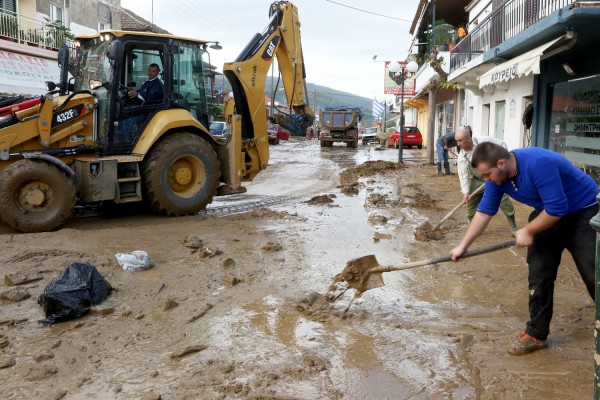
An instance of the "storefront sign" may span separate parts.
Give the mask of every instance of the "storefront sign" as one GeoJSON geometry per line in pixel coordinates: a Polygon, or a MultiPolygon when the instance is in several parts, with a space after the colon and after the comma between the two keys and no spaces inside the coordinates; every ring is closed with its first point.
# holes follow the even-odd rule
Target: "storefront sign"
{"type": "Polygon", "coordinates": [[[508,67],[496,72],[491,75],[491,84],[494,84],[499,82],[511,80],[511,79],[515,78],[517,72],[517,68],[518,64],[515,64],[509,67],[508,67]]]}
{"type": "Polygon", "coordinates": [[[26,55],[5,51],[0,51],[0,92],[24,94],[28,94],[32,95],[45,93],[45,81],[59,82],[60,69],[56,60],[51,60],[39,57],[26,55]]]}

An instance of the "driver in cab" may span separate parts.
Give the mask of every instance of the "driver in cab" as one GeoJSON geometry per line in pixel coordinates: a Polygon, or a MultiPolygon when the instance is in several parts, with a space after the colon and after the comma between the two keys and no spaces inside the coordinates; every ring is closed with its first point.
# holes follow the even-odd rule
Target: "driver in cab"
{"type": "Polygon", "coordinates": [[[151,63],[148,68],[148,79],[144,82],[139,90],[130,90],[128,93],[131,99],[137,98],[143,103],[155,103],[161,101],[163,98],[163,84],[158,77],[160,70],[159,66],[155,63],[151,63]]]}

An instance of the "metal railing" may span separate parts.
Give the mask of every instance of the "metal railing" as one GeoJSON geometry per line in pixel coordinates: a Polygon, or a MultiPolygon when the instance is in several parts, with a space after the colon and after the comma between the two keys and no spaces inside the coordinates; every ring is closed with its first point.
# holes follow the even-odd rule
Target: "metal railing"
{"type": "Polygon", "coordinates": [[[20,43],[24,43],[43,48],[58,49],[64,43],[68,41],[65,29],[54,24],[39,21],[26,17],[6,12],[0,9],[0,39],[9,40],[20,43]]]}
{"type": "Polygon", "coordinates": [[[525,29],[551,14],[551,13],[575,2],[574,0],[506,0],[483,21],[456,45],[450,54],[450,74],[470,61],[516,35],[525,29]]]}

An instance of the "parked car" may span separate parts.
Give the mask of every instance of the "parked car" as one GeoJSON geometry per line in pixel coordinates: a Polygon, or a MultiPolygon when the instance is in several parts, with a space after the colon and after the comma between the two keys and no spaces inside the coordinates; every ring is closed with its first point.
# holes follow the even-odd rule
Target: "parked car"
{"type": "Polygon", "coordinates": [[[371,142],[378,142],[377,133],[377,127],[372,127],[368,128],[365,128],[362,137],[362,141],[363,145],[366,145],[371,142]]]}
{"type": "Polygon", "coordinates": [[[217,141],[226,141],[227,139],[226,135],[227,129],[227,127],[226,122],[216,121],[212,121],[214,122],[211,122],[209,127],[210,133],[217,141]]]}
{"type": "Polygon", "coordinates": [[[268,123],[267,128],[268,135],[268,139],[270,144],[278,144],[280,140],[289,140],[289,133],[283,130],[278,124],[268,123]]]}
{"type": "MultiPolygon", "coordinates": [[[[421,132],[417,127],[411,126],[405,126],[403,130],[403,145],[408,147],[415,146],[419,149],[421,149],[423,145],[423,141],[421,132]]],[[[393,135],[388,138],[387,143],[388,146],[392,146],[397,149],[399,145],[399,131],[396,131],[393,135]]]]}

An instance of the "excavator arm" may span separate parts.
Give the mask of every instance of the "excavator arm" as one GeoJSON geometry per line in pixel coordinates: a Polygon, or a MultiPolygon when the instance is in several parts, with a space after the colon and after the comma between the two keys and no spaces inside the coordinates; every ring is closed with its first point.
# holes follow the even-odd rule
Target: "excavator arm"
{"type": "MultiPolygon", "coordinates": [[[[234,62],[226,63],[223,68],[224,74],[232,86],[233,98],[226,100],[224,112],[233,134],[230,155],[233,160],[228,163],[233,170],[223,172],[231,178],[226,180],[234,191],[239,187],[241,180],[252,180],[260,170],[265,169],[269,159],[269,149],[267,127],[267,111],[265,101],[265,80],[273,62],[273,57],[277,58],[290,114],[295,114],[301,122],[303,131],[312,124],[314,113],[308,105],[303,56],[300,35],[300,26],[297,7],[288,1],[278,1],[271,4],[269,13],[270,19],[268,26],[262,34],[257,33],[240,54],[234,62]]],[[[275,122],[282,122],[282,126],[286,127],[286,122],[280,118],[275,122]]]]}

